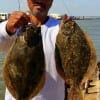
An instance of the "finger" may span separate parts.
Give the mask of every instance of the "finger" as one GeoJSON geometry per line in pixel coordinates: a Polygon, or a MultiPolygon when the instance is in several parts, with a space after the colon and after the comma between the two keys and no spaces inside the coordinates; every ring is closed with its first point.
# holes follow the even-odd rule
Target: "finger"
{"type": "Polygon", "coordinates": [[[10,17],[13,17],[9,20],[12,21],[12,22],[9,23],[13,23],[11,24],[15,27],[18,27],[27,25],[30,19],[29,18],[25,13],[16,13],[16,15],[14,14],[10,17]]]}
{"type": "Polygon", "coordinates": [[[65,15],[64,14],[63,19],[66,23],[67,22],[73,19],[69,16],[65,15]]]}
{"type": "Polygon", "coordinates": [[[24,19],[28,21],[29,21],[29,17],[26,13],[17,11],[13,12],[9,18],[10,19],[14,19],[19,20],[24,19]]]}

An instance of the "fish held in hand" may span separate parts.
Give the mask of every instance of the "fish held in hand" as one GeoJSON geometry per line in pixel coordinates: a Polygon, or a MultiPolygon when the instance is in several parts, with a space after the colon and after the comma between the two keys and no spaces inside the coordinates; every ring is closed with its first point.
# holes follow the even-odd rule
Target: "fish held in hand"
{"type": "Polygon", "coordinates": [[[70,87],[68,90],[68,100],[83,100],[83,98],[81,92],[82,86],[89,78],[95,69],[96,67],[96,51],[92,41],[88,34],[81,29],[75,21],[71,20],[67,21],[67,23],[65,19],[64,18],[61,22],[61,24],[59,32],[56,39],[56,46],[55,53],[56,67],[58,72],[65,81],[70,87]]]}
{"type": "Polygon", "coordinates": [[[3,70],[3,78],[6,86],[14,98],[16,98],[16,100],[29,100],[40,92],[41,89],[43,88],[45,80],[45,65],[43,49],[42,42],[41,32],[40,28],[33,24],[31,24],[26,27],[22,28],[21,31],[16,38],[13,44],[8,52],[8,53],[4,61],[3,70]]]}

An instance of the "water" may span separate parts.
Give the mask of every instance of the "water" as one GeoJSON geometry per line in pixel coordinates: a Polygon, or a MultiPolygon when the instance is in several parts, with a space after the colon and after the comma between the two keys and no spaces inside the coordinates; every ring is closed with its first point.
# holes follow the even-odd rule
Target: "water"
{"type": "MultiPolygon", "coordinates": [[[[100,61],[100,19],[96,19],[92,20],[79,20],[75,21],[81,26],[81,28],[88,32],[92,39],[94,43],[95,48],[96,46],[97,56],[97,60],[100,61]]],[[[2,65],[5,54],[1,52],[0,53],[0,100],[5,100],[3,99],[4,97],[4,90],[5,92],[4,82],[2,80],[2,65]]]]}
{"type": "Polygon", "coordinates": [[[4,100],[4,96],[5,88],[4,82],[2,78],[2,68],[3,60],[5,56],[5,53],[1,52],[0,53],[0,100],[4,100]]]}
{"type": "Polygon", "coordinates": [[[94,19],[92,20],[79,20],[75,21],[81,26],[81,28],[88,32],[93,41],[94,45],[96,49],[97,56],[97,60],[100,61],[100,19],[94,19]]]}

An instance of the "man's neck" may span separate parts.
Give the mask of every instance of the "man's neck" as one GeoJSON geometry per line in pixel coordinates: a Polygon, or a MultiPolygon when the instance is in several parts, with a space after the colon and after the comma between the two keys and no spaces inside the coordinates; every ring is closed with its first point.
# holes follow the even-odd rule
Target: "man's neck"
{"type": "Polygon", "coordinates": [[[48,20],[48,16],[40,16],[42,17],[38,16],[33,16],[31,13],[30,15],[30,21],[31,23],[35,23],[37,26],[41,26],[43,24],[48,20]]]}

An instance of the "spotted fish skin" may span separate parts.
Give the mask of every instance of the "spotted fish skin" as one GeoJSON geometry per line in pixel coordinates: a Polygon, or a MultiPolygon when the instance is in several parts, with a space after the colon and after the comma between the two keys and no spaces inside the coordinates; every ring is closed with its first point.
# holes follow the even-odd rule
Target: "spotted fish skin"
{"type": "Polygon", "coordinates": [[[41,32],[40,28],[38,28],[34,25],[29,25],[28,27],[22,28],[20,35],[19,33],[16,39],[8,52],[8,53],[4,61],[3,70],[3,78],[6,86],[14,98],[16,98],[16,100],[29,100],[36,95],[37,95],[42,88],[44,84],[45,80],[45,65],[43,49],[42,42],[41,32]]]}
{"type": "Polygon", "coordinates": [[[78,25],[75,21],[71,20],[67,21],[63,19],[61,23],[60,29],[56,39],[56,46],[55,53],[56,67],[58,72],[62,77],[65,81],[66,83],[70,85],[70,88],[68,90],[68,100],[83,100],[83,98],[81,92],[81,87],[84,82],[90,77],[91,73],[95,70],[96,66],[96,51],[92,41],[91,42],[91,38],[88,35],[88,34],[83,31],[78,25]]]}

